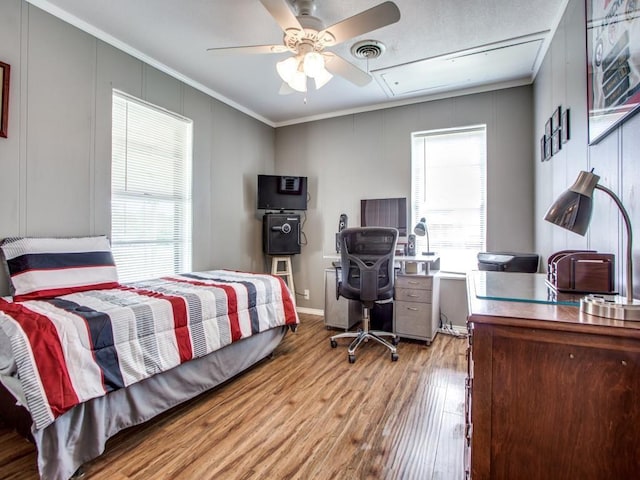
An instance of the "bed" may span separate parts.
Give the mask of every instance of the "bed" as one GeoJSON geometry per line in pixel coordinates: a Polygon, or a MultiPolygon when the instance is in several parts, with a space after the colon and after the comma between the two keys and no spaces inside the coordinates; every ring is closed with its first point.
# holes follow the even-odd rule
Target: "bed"
{"type": "Polygon", "coordinates": [[[122,429],[139,424],[233,377],[271,354],[289,330],[295,330],[299,322],[291,294],[282,279],[273,275],[225,270],[194,272],[120,285],[107,237],[83,237],[70,239],[13,238],[0,241],[0,251],[10,279],[11,297],[0,298],[0,404],[4,422],[32,438],[36,446],[39,473],[43,480],[67,480],[84,464],[102,454],[107,440],[122,429]]]}

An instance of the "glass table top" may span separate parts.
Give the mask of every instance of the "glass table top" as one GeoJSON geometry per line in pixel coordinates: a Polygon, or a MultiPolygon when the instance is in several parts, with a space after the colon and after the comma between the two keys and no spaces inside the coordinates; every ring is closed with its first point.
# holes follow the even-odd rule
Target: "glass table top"
{"type": "Polygon", "coordinates": [[[585,294],[574,294],[558,292],[546,282],[546,275],[540,274],[508,272],[476,271],[471,272],[476,297],[491,300],[501,300],[561,305],[580,306],[580,300],[585,294]]]}

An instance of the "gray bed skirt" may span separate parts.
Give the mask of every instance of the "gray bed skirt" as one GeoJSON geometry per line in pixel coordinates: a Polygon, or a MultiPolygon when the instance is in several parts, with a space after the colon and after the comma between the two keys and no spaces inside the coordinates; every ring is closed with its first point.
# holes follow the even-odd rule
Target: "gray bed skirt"
{"type": "Polygon", "coordinates": [[[94,459],[104,452],[106,441],[121,430],[141,423],[228,380],[271,354],[285,336],[287,327],[278,327],[233,343],[204,357],[192,360],[164,373],[156,375],[125,388],[78,405],[61,416],[52,424],[41,430],[31,430],[37,449],[38,469],[43,480],[68,480],[82,464],[94,459]]]}

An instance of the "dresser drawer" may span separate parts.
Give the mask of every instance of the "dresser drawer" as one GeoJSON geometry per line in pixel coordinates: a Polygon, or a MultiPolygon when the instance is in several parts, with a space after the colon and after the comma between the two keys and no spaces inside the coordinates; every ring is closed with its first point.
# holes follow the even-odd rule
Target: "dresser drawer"
{"type": "Polygon", "coordinates": [[[404,288],[402,289],[396,288],[395,293],[395,300],[399,301],[415,302],[432,304],[432,294],[431,290],[427,290],[409,289],[404,288]]]}
{"type": "Polygon", "coordinates": [[[406,289],[427,290],[431,291],[433,287],[433,276],[417,275],[400,275],[396,278],[395,285],[395,289],[406,289]]]}
{"type": "Polygon", "coordinates": [[[413,302],[399,301],[394,302],[395,328],[395,332],[400,335],[404,334],[419,337],[431,338],[432,334],[430,330],[431,322],[431,310],[432,308],[430,304],[413,302]]]}

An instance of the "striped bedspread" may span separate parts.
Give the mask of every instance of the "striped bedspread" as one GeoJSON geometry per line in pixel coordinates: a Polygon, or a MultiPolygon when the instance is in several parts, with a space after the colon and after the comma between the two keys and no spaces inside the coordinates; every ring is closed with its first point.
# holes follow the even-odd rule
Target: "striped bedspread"
{"type": "Polygon", "coordinates": [[[18,373],[36,429],[43,428],[75,405],[124,387],[267,329],[285,325],[294,326],[299,322],[291,295],[281,278],[270,275],[218,270],[185,274],[120,286],[112,289],[81,292],[50,299],[15,302],[0,299],[0,327],[9,338],[18,373]]]}

